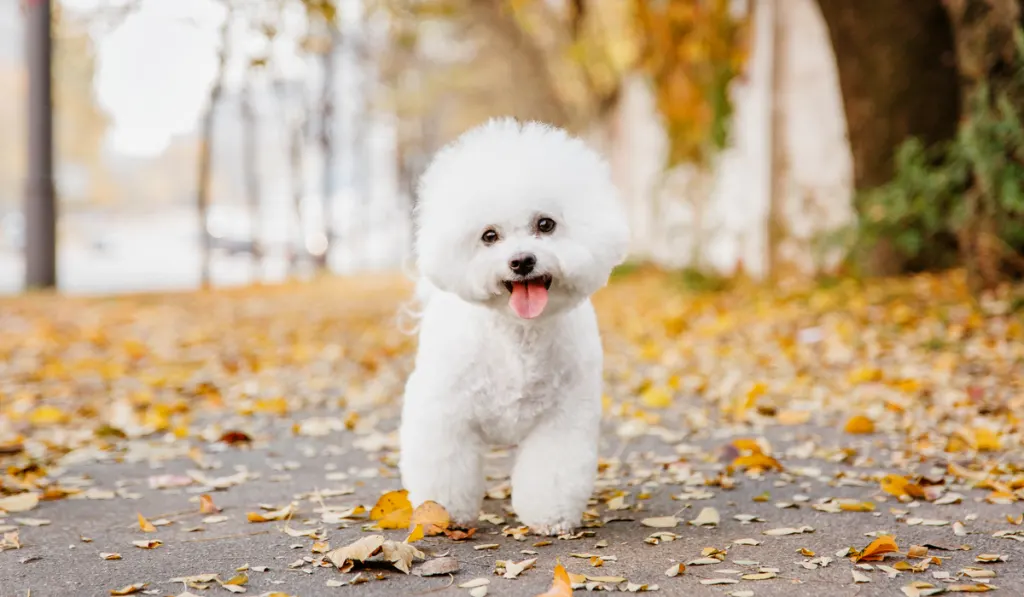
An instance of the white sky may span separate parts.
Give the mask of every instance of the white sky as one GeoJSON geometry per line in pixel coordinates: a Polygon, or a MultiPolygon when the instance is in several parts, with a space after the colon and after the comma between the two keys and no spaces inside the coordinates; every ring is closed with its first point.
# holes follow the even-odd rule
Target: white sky
{"type": "MultiPolygon", "coordinates": [[[[95,87],[100,105],[113,119],[108,139],[109,147],[117,153],[141,157],[157,155],[165,149],[173,137],[193,130],[204,107],[209,87],[215,75],[219,26],[226,13],[220,4],[211,0],[145,0],[139,9],[117,29],[97,39],[97,69],[95,87]]],[[[246,60],[241,51],[263,43],[259,37],[233,26],[236,55],[229,70],[229,84],[238,78],[246,60]]],[[[283,35],[274,53],[284,64],[286,73],[292,74],[303,65],[294,51],[294,35],[283,35]]],[[[60,0],[69,9],[90,9],[111,4],[110,0],[60,0]]],[[[286,19],[283,33],[293,32],[295,19],[286,19]]]]}

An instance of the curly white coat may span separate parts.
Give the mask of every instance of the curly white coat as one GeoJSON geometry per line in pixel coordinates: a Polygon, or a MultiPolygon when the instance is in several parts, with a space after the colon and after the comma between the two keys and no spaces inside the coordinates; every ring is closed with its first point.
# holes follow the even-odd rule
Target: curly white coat
{"type": "Polygon", "coordinates": [[[629,236],[625,213],[604,160],[579,140],[546,125],[499,118],[470,131],[437,154],[420,181],[415,249],[421,277],[417,294],[423,306],[415,368],[406,385],[400,436],[402,481],[414,506],[431,499],[445,506],[457,522],[466,525],[476,522],[485,490],[482,461],[489,444],[516,444],[518,448],[511,479],[513,508],[522,522],[541,534],[561,534],[578,526],[595,483],[602,388],[602,346],[590,296],[607,282],[611,270],[625,258],[629,236]],[[536,255],[536,272],[552,277],[547,304],[539,318],[521,319],[509,305],[510,258],[525,252],[536,255]],[[551,234],[539,234],[536,223],[541,216],[553,219],[557,225],[551,234]],[[480,239],[487,228],[500,232],[500,240],[489,244],[480,239]]]}

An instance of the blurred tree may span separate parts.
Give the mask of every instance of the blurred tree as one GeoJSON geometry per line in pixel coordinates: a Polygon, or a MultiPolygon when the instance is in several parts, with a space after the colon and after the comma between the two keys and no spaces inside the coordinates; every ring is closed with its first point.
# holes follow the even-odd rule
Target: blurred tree
{"type": "Polygon", "coordinates": [[[58,172],[70,166],[86,174],[87,178],[80,197],[69,197],[64,188],[63,199],[83,199],[98,203],[109,203],[115,194],[103,154],[103,144],[111,118],[97,105],[94,84],[96,65],[94,44],[87,28],[88,23],[70,18],[62,11],[55,11],[54,92],[55,125],[58,172]]]}
{"type": "Polygon", "coordinates": [[[207,104],[202,118],[200,143],[197,162],[196,203],[198,222],[198,233],[200,241],[200,286],[205,289],[211,285],[211,263],[213,244],[213,239],[208,228],[209,224],[209,213],[213,175],[212,163],[215,121],[218,106],[223,93],[230,39],[230,30],[235,8],[231,0],[221,0],[227,12],[219,28],[217,56],[217,65],[214,79],[209,90],[207,104]]]}
{"type": "Polygon", "coordinates": [[[341,41],[336,0],[303,0],[309,26],[309,31],[303,45],[306,50],[318,58],[322,75],[319,116],[319,133],[318,138],[322,157],[321,182],[322,217],[324,229],[325,247],[315,257],[318,268],[325,271],[328,267],[328,258],[335,241],[335,221],[334,202],[337,190],[336,140],[335,136],[337,87],[336,82],[337,54],[341,41]]]}
{"type": "MultiPolygon", "coordinates": [[[[854,165],[854,186],[860,192],[888,182],[893,177],[895,150],[908,137],[918,137],[927,144],[948,140],[955,134],[961,105],[952,22],[941,0],[918,0],[903,3],[895,10],[891,0],[817,0],[829,30],[836,59],[854,165]]],[[[880,239],[862,264],[867,273],[892,274],[902,270],[905,262],[887,239],[880,239]]]]}
{"type": "Polygon", "coordinates": [[[730,0],[678,0],[657,3],[635,0],[638,35],[641,45],[641,67],[650,77],[654,85],[659,110],[664,120],[670,142],[669,166],[687,162],[705,163],[714,151],[724,147],[728,141],[728,127],[732,114],[732,105],[728,94],[730,83],[741,73],[748,54],[750,22],[748,18],[734,14],[730,0]]]}
{"type": "Polygon", "coordinates": [[[524,119],[535,119],[581,131],[601,122],[616,104],[623,79],[628,73],[643,72],[651,81],[671,144],[667,167],[684,162],[703,162],[727,141],[727,124],[732,111],[727,91],[730,83],[741,71],[747,55],[749,24],[746,14],[735,14],[728,0],[670,0],[654,3],[643,0],[564,0],[555,2],[535,0],[393,0],[384,2],[392,17],[393,52],[389,65],[398,105],[404,109],[432,111],[429,120],[443,120],[441,138],[447,138],[495,114],[508,114],[524,119]],[[442,51],[437,39],[457,40],[458,49],[442,51]]]}

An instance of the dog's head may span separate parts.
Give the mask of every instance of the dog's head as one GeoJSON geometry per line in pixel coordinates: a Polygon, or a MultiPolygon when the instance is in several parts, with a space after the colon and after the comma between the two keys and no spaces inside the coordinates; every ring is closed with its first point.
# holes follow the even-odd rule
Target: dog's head
{"type": "Polygon", "coordinates": [[[579,140],[561,130],[537,123],[520,123],[511,119],[498,119],[467,132],[437,154],[420,181],[417,214],[416,250],[420,272],[438,287],[473,303],[483,304],[524,319],[542,317],[574,307],[605,284],[613,268],[625,259],[629,237],[626,215],[603,159],[579,140]]]}

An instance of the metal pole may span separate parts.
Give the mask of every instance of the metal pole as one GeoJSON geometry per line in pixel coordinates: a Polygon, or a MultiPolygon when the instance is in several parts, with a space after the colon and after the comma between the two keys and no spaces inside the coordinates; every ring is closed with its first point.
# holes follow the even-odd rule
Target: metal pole
{"type": "Polygon", "coordinates": [[[56,287],[56,226],[57,214],[54,183],[52,76],[51,0],[26,0],[26,54],[28,77],[28,175],[24,209],[25,219],[25,285],[27,289],[56,287]]]}

